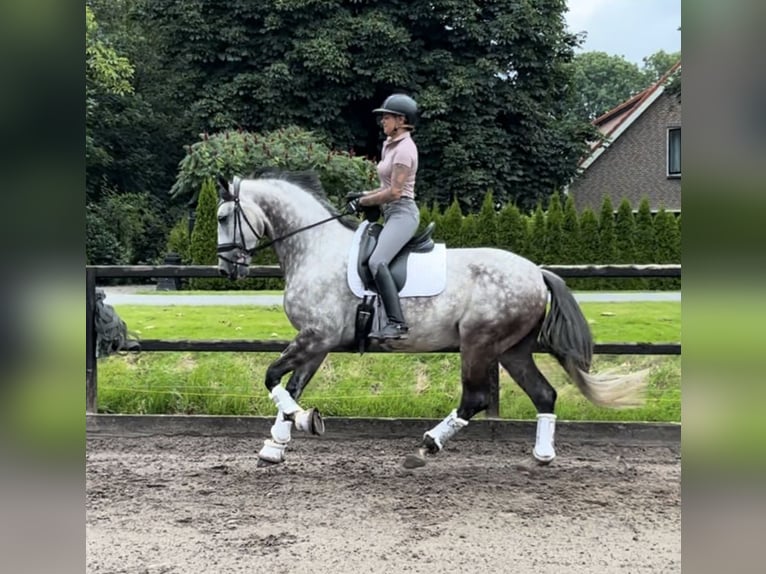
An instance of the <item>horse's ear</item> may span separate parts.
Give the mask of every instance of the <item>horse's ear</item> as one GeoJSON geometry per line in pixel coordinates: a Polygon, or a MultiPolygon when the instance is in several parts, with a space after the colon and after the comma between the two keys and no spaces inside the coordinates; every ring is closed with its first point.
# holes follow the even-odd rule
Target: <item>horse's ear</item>
{"type": "Polygon", "coordinates": [[[219,176],[217,181],[219,190],[219,196],[222,201],[230,201],[234,199],[230,192],[228,183],[223,176],[219,176]]]}

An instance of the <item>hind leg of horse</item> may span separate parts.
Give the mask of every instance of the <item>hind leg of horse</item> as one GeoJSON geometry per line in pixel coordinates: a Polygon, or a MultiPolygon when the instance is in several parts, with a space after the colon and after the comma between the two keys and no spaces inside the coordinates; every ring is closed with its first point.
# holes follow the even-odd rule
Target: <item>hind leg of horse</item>
{"type": "Polygon", "coordinates": [[[405,460],[405,466],[410,468],[425,465],[425,454],[435,454],[442,450],[447,441],[453,437],[459,430],[466,426],[471,418],[489,406],[490,384],[490,369],[496,368],[496,363],[494,359],[483,356],[487,347],[474,346],[467,350],[461,350],[462,365],[461,369],[462,379],[462,393],[460,405],[436,426],[425,433],[418,454],[408,456],[405,460]]]}
{"type": "Polygon", "coordinates": [[[537,410],[537,428],[535,446],[533,450],[533,456],[541,464],[549,464],[555,457],[554,440],[556,416],[554,412],[557,393],[537,367],[533,358],[532,349],[537,336],[537,330],[535,330],[532,337],[528,337],[518,345],[499,356],[499,362],[526,393],[529,397],[537,410]]]}

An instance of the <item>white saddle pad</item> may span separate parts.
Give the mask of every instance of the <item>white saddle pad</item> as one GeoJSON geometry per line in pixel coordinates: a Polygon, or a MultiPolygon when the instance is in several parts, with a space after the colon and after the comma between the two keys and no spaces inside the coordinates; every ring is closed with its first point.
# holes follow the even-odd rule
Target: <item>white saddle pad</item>
{"type": "MultiPolygon", "coordinates": [[[[434,249],[427,253],[411,253],[408,258],[407,265],[407,275],[405,284],[399,293],[400,297],[434,296],[439,294],[446,288],[446,245],[442,243],[436,243],[434,249]]],[[[365,288],[357,269],[360,242],[362,235],[369,225],[369,221],[363,221],[356,232],[352,241],[347,268],[347,274],[349,287],[356,296],[361,297],[375,294],[365,288]]]]}

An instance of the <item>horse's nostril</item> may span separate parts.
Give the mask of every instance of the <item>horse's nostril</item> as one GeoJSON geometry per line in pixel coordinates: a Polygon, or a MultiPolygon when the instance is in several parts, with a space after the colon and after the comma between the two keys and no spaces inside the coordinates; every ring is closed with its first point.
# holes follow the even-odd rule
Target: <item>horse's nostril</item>
{"type": "Polygon", "coordinates": [[[219,275],[224,276],[224,277],[228,276],[228,272],[223,269],[219,268],[219,275]]]}

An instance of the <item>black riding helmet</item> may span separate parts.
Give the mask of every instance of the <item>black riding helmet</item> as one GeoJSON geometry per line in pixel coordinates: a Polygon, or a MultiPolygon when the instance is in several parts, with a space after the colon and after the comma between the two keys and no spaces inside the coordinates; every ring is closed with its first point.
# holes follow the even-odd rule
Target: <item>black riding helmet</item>
{"type": "Polygon", "coordinates": [[[378,114],[387,113],[404,116],[407,124],[412,127],[416,124],[418,110],[416,101],[408,95],[402,94],[393,94],[384,101],[381,107],[373,110],[373,112],[378,114]]]}

